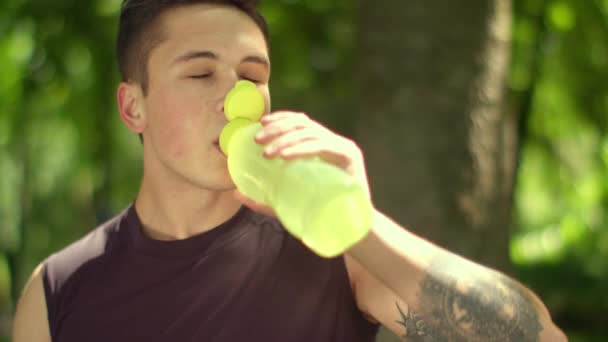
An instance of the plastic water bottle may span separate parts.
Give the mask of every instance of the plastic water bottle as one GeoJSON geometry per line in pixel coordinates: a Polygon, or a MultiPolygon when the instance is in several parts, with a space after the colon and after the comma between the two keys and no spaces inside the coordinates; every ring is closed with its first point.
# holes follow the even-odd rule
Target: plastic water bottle
{"type": "Polygon", "coordinates": [[[362,186],[355,178],[339,168],[316,157],[301,158],[287,161],[280,158],[268,159],[263,156],[264,146],[257,144],[254,139],[255,134],[263,127],[258,121],[264,111],[263,98],[254,84],[247,81],[240,81],[226,97],[225,110],[229,122],[223,130],[220,140],[222,149],[227,156],[229,173],[239,191],[256,201],[271,206],[286,229],[321,257],[333,257],[341,254],[358,242],[370,231],[372,223],[372,204],[362,186]]]}

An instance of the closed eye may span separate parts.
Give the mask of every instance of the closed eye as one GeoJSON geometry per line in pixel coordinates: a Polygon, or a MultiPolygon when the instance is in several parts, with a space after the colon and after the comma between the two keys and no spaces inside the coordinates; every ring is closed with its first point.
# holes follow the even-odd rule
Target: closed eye
{"type": "Polygon", "coordinates": [[[189,76],[189,78],[196,79],[202,79],[207,78],[211,76],[211,74],[200,74],[198,75],[193,75],[189,76]]]}
{"type": "Polygon", "coordinates": [[[254,83],[260,83],[261,81],[251,78],[245,77],[241,77],[242,80],[245,80],[250,81],[254,83]]]}

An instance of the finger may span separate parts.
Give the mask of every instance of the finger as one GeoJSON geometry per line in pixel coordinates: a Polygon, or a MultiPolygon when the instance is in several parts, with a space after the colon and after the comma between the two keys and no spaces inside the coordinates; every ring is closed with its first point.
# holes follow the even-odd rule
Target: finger
{"type": "Polygon", "coordinates": [[[321,139],[317,140],[310,140],[282,149],[279,154],[280,157],[286,160],[291,160],[299,158],[304,158],[314,156],[318,156],[326,162],[348,172],[347,169],[350,163],[350,157],[345,144],[340,144],[336,142],[330,142],[321,139]]]}
{"type": "Polygon", "coordinates": [[[318,130],[310,128],[303,128],[298,130],[294,130],[283,134],[284,135],[279,136],[268,145],[266,146],[264,154],[267,157],[273,157],[277,155],[284,149],[306,141],[311,140],[320,139],[320,133],[318,130]]]}
{"type": "Polygon", "coordinates": [[[265,144],[279,136],[288,132],[299,129],[316,126],[314,122],[307,118],[302,116],[293,115],[291,116],[287,116],[280,120],[277,120],[271,123],[264,127],[256,134],[255,139],[257,143],[261,144],[265,144]]]}
{"type": "Polygon", "coordinates": [[[279,154],[284,159],[293,159],[302,157],[319,156],[324,153],[328,152],[325,142],[318,139],[312,140],[304,141],[298,144],[282,149],[279,154]]]}
{"type": "Polygon", "coordinates": [[[278,111],[270,114],[264,115],[260,120],[260,122],[264,125],[268,124],[275,121],[284,119],[290,117],[299,117],[309,119],[307,115],[306,114],[301,112],[285,111],[278,111]]]}

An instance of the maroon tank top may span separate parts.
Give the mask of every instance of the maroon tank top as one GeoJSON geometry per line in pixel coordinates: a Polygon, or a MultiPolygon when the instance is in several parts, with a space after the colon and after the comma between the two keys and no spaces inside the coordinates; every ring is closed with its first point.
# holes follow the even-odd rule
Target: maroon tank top
{"type": "Polygon", "coordinates": [[[153,240],[143,235],[140,221],[134,208],[130,206],[124,212],[44,261],[43,280],[48,312],[49,326],[53,342],[97,342],[212,341],[223,342],[252,341],[353,342],[374,341],[378,326],[368,322],[357,308],[351,289],[343,257],[328,259],[319,257],[286,232],[278,220],[254,213],[244,206],[228,221],[209,231],[184,240],[170,241],[153,240]]]}

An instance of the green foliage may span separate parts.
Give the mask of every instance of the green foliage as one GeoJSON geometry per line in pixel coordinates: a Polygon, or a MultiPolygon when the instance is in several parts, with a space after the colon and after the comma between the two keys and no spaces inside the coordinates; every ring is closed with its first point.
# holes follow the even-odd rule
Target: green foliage
{"type": "Polygon", "coordinates": [[[348,135],[353,133],[352,120],[353,111],[352,90],[353,78],[352,74],[354,43],[354,26],[355,10],[352,0],[327,1],[323,0],[285,0],[281,1],[262,1],[262,10],[271,28],[271,42],[272,76],[271,87],[273,110],[287,108],[306,112],[327,125],[348,135]]]}
{"type": "Polygon", "coordinates": [[[516,233],[511,244],[512,258],[519,268],[522,278],[539,292],[556,316],[567,326],[577,326],[582,330],[591,331],[605,329],[607,320],[596,313],[608,311],[608,296],[604,290],[608,285],[608,166],[606,154],[608,143],[608,82],[608,1],[523,1],[516,2],[516,16],[514,30],[514,57],[510,86],[521,106],[523,140],[515,202],[516,233]]]}
{"type": "Polygon", "coordinates": [[[10,276],[8,266],[4,255],[0,254],[0,308],[4,307],[8,307],[10,303],[9,293],[10,283],[10,276]]]}
{"type": "MultiPolygon", "coordinates": [[[[26,1],[7,1],[0,4],[0,66],[2,73],[0,80],[0,171],[2,175],[0,179],[0,251],[9,257],[11,274],[0,272],[0,311],[6,312],[14,304],[8,301],[8,294],[18,294],[28,275],[37,263],[94,227],[99,218],[107,218],[110,212],[117,210],[131,201],[137,186],[133,181],[138,176],[138,140],[127,136],[116,117],[113,91],[117,80],[113,64],[113,46],[117,11],[119,2],[102,0],[92,8],[88,2],[70,1],[51,1],[46,6],[26,1]],[[135,166],[130,168],[117,167],[115,163],[135,166]]],[[[0,271],[6,271],[3,256],[0,271]]]]}

